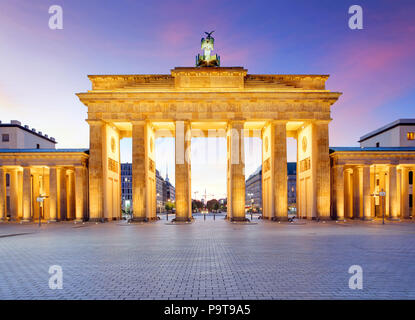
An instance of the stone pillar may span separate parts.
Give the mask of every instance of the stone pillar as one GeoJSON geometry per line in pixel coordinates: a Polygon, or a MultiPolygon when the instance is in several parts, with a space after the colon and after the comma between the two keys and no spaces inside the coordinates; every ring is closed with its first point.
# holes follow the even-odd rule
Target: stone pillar
{"type": "Polygon", "coordinates": [[[326,220],[330,218],[330,170],[329,147],[329,141],[328,122],[316,122],[313,126],[313,138],[316,139],[316,143],[317,151],[315,155],[317,156],[316,169],[316,186],[317,208],[317,218],[326,220]]]}
{"type": "Polygon", "coordinates": [[[71,169],[67,171],[67,218],[71,220],[75,219],[76,215],[75,210],[75,175],[74,170],[71,169]]]}
{"type": "Polygon", "coordinates": [[[335,186],[336,208],[336,219],[339,220],[344,220],[344,213],[345,205],[344,196],[345,192],[344,187],[344,166],[340,165],[336,165],[335,167],[334,165],[334,178],[335,186]]]}
{"type": "Polygon", "coordinates": [[[58,195],[59,201],[58,199],[59,204],[58,209],[59,207],[58,215],[59,213],[59,219],[62,221],[67,220],[67,187],[66,172],[66,168],[60,168],[59,171],[59,178],[58,183],[59,187],[58,189],[59,193],[58,195]]]}
{"type": "Polygon", "coordinates": [[[371,205],[370,184],[370,166],[368,165],[364,165],[362,169],[362,186],[363,206],[363,220],[371,221],[371,205]]]}
{"type": "Polygon", "coordinates": [[[146,180],[145,169],[146,155],[145,150],[146,146],[145,139],[145,121],[139,122],[133,122],[132,125],[132,182],[133,213],[134,221],[146,221],[146,180]]]}
{"type": "Polygon", "coordinates": [[[77,222],[82,222],[84,218],[83,214],[84,210],[83,205],[84,207],[84,192],[85,188],[84,183],[84,167],[75,167],[75,218],[77,222]]]}
{"type": "Polygon", "coordinates": [[[102,221],[104,210],[104,205],[103,172],[104,169],[103,164],[103,147],[104,149],[103,141],[105,136],[104,131],[105,127],[103,122],[99,120],[87,120],[90,127],[90,144],[89,167],[89,211],[90,215],[89,217],[91,221],[102,221]]]}
{"type": "Polygon", "coordinates": [[[50,167],[49,170],[49,221],[52,222],[56,222],[57,220],[57,211],[58,189],[58,185],[57,168],[55,167],[50,167]]]}
{"type": "Polygon", "coordinates": [[[3,167],[0,166],[0,221],[7,220],[6,211],[6,191],[5,176],[5,172],[3,168],[3,167]]]}
{"type": "Polygon", "coordinates": [[[10,220],[13,221],[17,220],[19,216],[19,187],[18,170],[14,168],[10,170],[9,169],[10,181],[10,220]]]}
{"type": "Polygon", "coordinates": [[[274,164],[273,169],[274,187],[273,191],[274,195],[275,211],[274,220],[288,220],[287,193],[287,150],[286,127],[286,122],[274,122],[272,125],[271,154],[273,158],[271,162],[274,164]]]}
{"type": "Polygon", "coordinates": [[[191,219],[191,166],[191,127],[189,121],[176,121],[175,128],[175,188],[176,210],[176,221],[190,221],[191,219]]]}
{"type": "Polygon", "coordinates": [[[245,174],[244,151],[244,132],[243,134],[244,125],[244,121],[231,121],[228,123],[229,137],[229,148],[230,152],[228,154],[231,159],[228,159],[229,173],[229,188],[230,196],[228,196],[228,208],[231,207],[231,221],[246,221],[245,212],[245,174]]]}
{"type": "Polygon", "coordinates": [[[32,195],[31,180],[31,174],[30,167],[24,167],[23,170],[23,217],[22,222],[29,222],[31,219],[31,199],[32,195]]]}
{"type": "Polygon", "coordinates": [[[389,215],[390,220],[399,220],[398,215],[399,214],[398,209],[398,204],[397,183],[397,169],[395,164],[391,164],[388,168],[389,186],[389,204],[390,208],[389,211],[390,217],[389,215]]]}
{"type": "Polygon", "coordinates": [[[409,169],[406,167],[402,167],[401,174],[401,217],[404,219],[409,219],[410,215],[409,212],[409,169]]]}
{"type": "Polygon", "coordinates": [[[353,215],[353,193],[350,191],[352,190],[351,177],[350,170],[348,170],[344,169],[345,187],[345,193],[344,197],[345,207],[345,218],[351,218],[353,215]]]}
{"type": "Polygon", "coordinates": [[[362,192],[363,194],[361,179],[362,181],[362,168],[357,166],[353,168],[353,217],[354,219],[361,218],[363,215],[363,197],[361,197],[362,192]]]}

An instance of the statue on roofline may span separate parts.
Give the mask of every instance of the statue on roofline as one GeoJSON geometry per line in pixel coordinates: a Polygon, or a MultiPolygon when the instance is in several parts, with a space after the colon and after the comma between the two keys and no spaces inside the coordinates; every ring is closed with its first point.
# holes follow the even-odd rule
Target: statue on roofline
{"type": "Polygon", "coordinates": [[[211,56],[211,51],[213,51],[214,47],[214,38],[211,36],[214,31],[210,31],[212,32],[203,32],[207,35],[205,39],[202,36],[201,43],[201,48],[204,52],[203,55],[198,54],[196,57],[196,66],[199,67],[219,67],[220,65],[220,56],[216,54],[212,55],[211,56]]]}

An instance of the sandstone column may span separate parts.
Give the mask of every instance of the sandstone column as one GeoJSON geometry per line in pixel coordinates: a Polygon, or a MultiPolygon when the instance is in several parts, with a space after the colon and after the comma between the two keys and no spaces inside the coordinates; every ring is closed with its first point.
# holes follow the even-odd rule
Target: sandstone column
{"type": "Polygon", "coordinates": [[[344,207],[345,214],[345,218],[352,218],[353,216],[353,195],[351,191],[352,187],[350,170],[346,169],[344,169],[345,187],[345,192],[344,196],[345,208],[344,207]]]}
{"type": "Polygon", "coordinates": [[[361,218],[363,214],[363,203],[361,195],[363,193],[361,179],[362,181],[362,168],[360,167],[355,166],[353,169],[353,217],[354,219],[361,218]]]}
{"type": "Polygon", "coordinates": [[[401,178],[401,201],[402,205],[401,206],[402,210],[401,214],[402,218],[407,219],[410,217],[409,210],[409,169],[406,167],[402,167],[401,178]]]}
{"type": "Polygon", "coordinates": [[[66,172],[66,168],[60,168],[59,171],[59,185],[58,191],[59,193],[59,219],[62,221],[67,220],[68,216],[67,215],[67,185],[66,172]]]}
{"type": "Polygon", "coordinates": [[[190,221],[191,219],[191,166],[191,127],[189,121],[176,121],[175,128],[175,188],[176,208],[176,221],[190,221]]]}
{"type": "Polygon", "coordinates": [[[7,220],[6,211],[6,193],[5,176],[5,172],[3,168],[3,167],[0,166],[0,221],[5,220],[7,220]]]}
{"type": "Polygon", "coordinates": [[[132,123],[132,180],[133,216],[135,221],[146,221],[146,176],[145,172],[146,166],[145,164],[146,160],[146,154],[145,150],[146,146],[145,139],[145,121],[136,121],[132,123]]]}
{"type": "Polygon", "coordinates": [[[21,211],[19,213],[19,184],[18,173],[18,169],[14,168],[10,170],[9,169],[10,181],[10,220],[13,221],[17,220],[21,211]]]}
{"type": "Polygon", "coordinates": [[[75,205],[76,200],[75,193],[75,173],[73,169],[71,167],[71,169],[67,171],[67,189],[68,187],[67,194],[67,204],[68,202],[67,209],[67,218],[72,220],[76,218],[75,205]]]}
{"type": "Polygon", "coordinates": [[[286,128],[286,122],[274,122],[272,125],[272,136],[271,154],[273,158],[271,162],[274,163],[273,171],[274,185],[273,194],[274,192],[275,213],[274,220],[288,220],[287,193],[287,151],[286,128]]]}
{"type": "Polygon", "coordinates": [[[330,170],[329,147],[329,141],[328,122],[324,121],[317,121],[313,126],[313,135],[316,140],[317,153],[316,172],[316,180],[317,212],[317,217],[320,219],[330,219],[330,170]]]}
{"type": "Polygon", "coordinates": [[[362,169],[362,186],[363,206],[363,220],[371,220],[371,205],[370,184],[370,166],[368,165],[364,165],[362,169]]]}
{"type": "Polygon", "coordinates": [[[53,166],[52,168],[52,165],[49,169],[49,221],[52,222],[56,222],[57,220],[57,207],[58,193],[57,168],[53,166]]]}
{"type": "Polygon", "coordinates": [[[84,203],[84,168],[82,167],[77,166],[76,168],[75,166],[75,218],[77,222],[82,222],[84,218],[83,215],[84,207],[83,209],[84,203]]]}
{"type": "Polygon", "coordinates": [[[392,164],[388,166],[389,187],[389,207],[390,205],[389,216],[390,220],[399,220],[398,215],[399,214],[398,209],[398,205],[397,184],[397,171],[396,164],[392,164]]]}
{"type": "Polygon", "coordinates": [[[336,165],[334,168],[334,178],[335,186],[336,208],[336,219],[339,220],[344,220],[345,199],[344,198],[344,184],[345,186],[344,179],[344,166],[342,165],[336,165]]]}
{"type": "Polygon", "coordinates": [[[244,125],[244,121],[230,121],[228,124],[228,130],[230,131],[229,140],[229,154],[230,159],[228,159],[229,173],[229,187],[230,197],[228,197],[231,201],[228,200],[228,208],[231,207],[231,220],[236,221],[246,221],[245,212],[245,174],[244,151],[244,136],[243,131],[244,125]]]}
{"type": "Polygon", "coordinates": [[[23,170],[23,217],[22,221],[25,222],[29,222],[31,219],[31,198],[32,194],[31,183],[31,174],[30,167],[24,167],[23,170]]]}
{"type": "Polygon", "coordinates": [[[103,182],[103,152],[104,144],[103,146],[104,132],[104,122],[99,120],[87,120],[90,127],[90,144],[89,167],[89,211],[90,215],[89,217],[91,221],[100,221],[103,217],[104,208],[103,210],[104,203],[103,199],[104,195],[103,182]]]}

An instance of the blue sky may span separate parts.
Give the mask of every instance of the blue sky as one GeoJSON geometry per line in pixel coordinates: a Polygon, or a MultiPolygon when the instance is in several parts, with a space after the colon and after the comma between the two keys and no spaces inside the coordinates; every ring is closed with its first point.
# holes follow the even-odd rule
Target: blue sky
{"type": "MultiPolygon", "coordinates": [[[[249,73],[302,74],[331,74],[326,86],[331,90],[343,92],[343,96],[333,107],[330,128],[330,146],[355,146],[359,137],[367,132],[398,118],[414,118],[415,78],[415,1],[409,1],[240,1],[224,1],[209,3],[202,1],[110,1],[106,0],[96,1],[44,1],[2,0],[0,6],[0,119],[4,122],[17,119],[57,138],[59,148],[88,147],[89,137],[86,109],[74,94],[91,89],[87,74],[164,73],[177,66],[193,66],[203,31],[214,30],[216,52],[221,55],[222,66],[244,66],[249,73]],[[348,7],[356,3],[363,7],[364,30],[350,30],[348,26],[348,7]],[[63,6],[64,30],[52,30],[48,29],[49,7],[55,4],[63,6]]],[[[208,185],[208,193],[223,194],[225,187],[225,167],[220,163],[196,166],[196,159],[192,168],[192,190],[199,190],[208,185]]],[[[260,143],[254,142],[249,157],[246,172],[248,176],[260,162],[255,155],[260,149],[260,143]]],[[[171,140],[157,142],[156,150],[165,150],[166,158],[173,159],[173,146],[171,140]]],[[[168,162],[161,155],[156,164],[164,176],[168,162]]],[[[130,152],[129,141],[123,141],[123,159],[128,160],[130,152]]],[[[205,148],[203,142],[195,142],[193,149],[201,151],[205,148]]],[[[173,160],[170,160],[169,177],[174,178],[173,160]]],[[[290,150],[288,159],[295,160],[295,154],[290,150]]]]}

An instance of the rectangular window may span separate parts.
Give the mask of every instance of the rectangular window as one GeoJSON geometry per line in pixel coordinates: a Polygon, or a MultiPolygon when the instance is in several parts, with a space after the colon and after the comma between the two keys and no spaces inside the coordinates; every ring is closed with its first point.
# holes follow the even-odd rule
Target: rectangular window
{"type": "Polygon", "coordinates": [[[380,143],[378,141],[376,144],[376,147],[380,147],[380,143]]]}
{"type": "Polygon", "coordinates": [[[9,142],[10,140],[9,134],[2,134],[2,142],[9,142]]]}
{"type": "Polygon", "coordinates": [[[407,140],[415,140],[415,132],[407,132],[407,140]]]}

